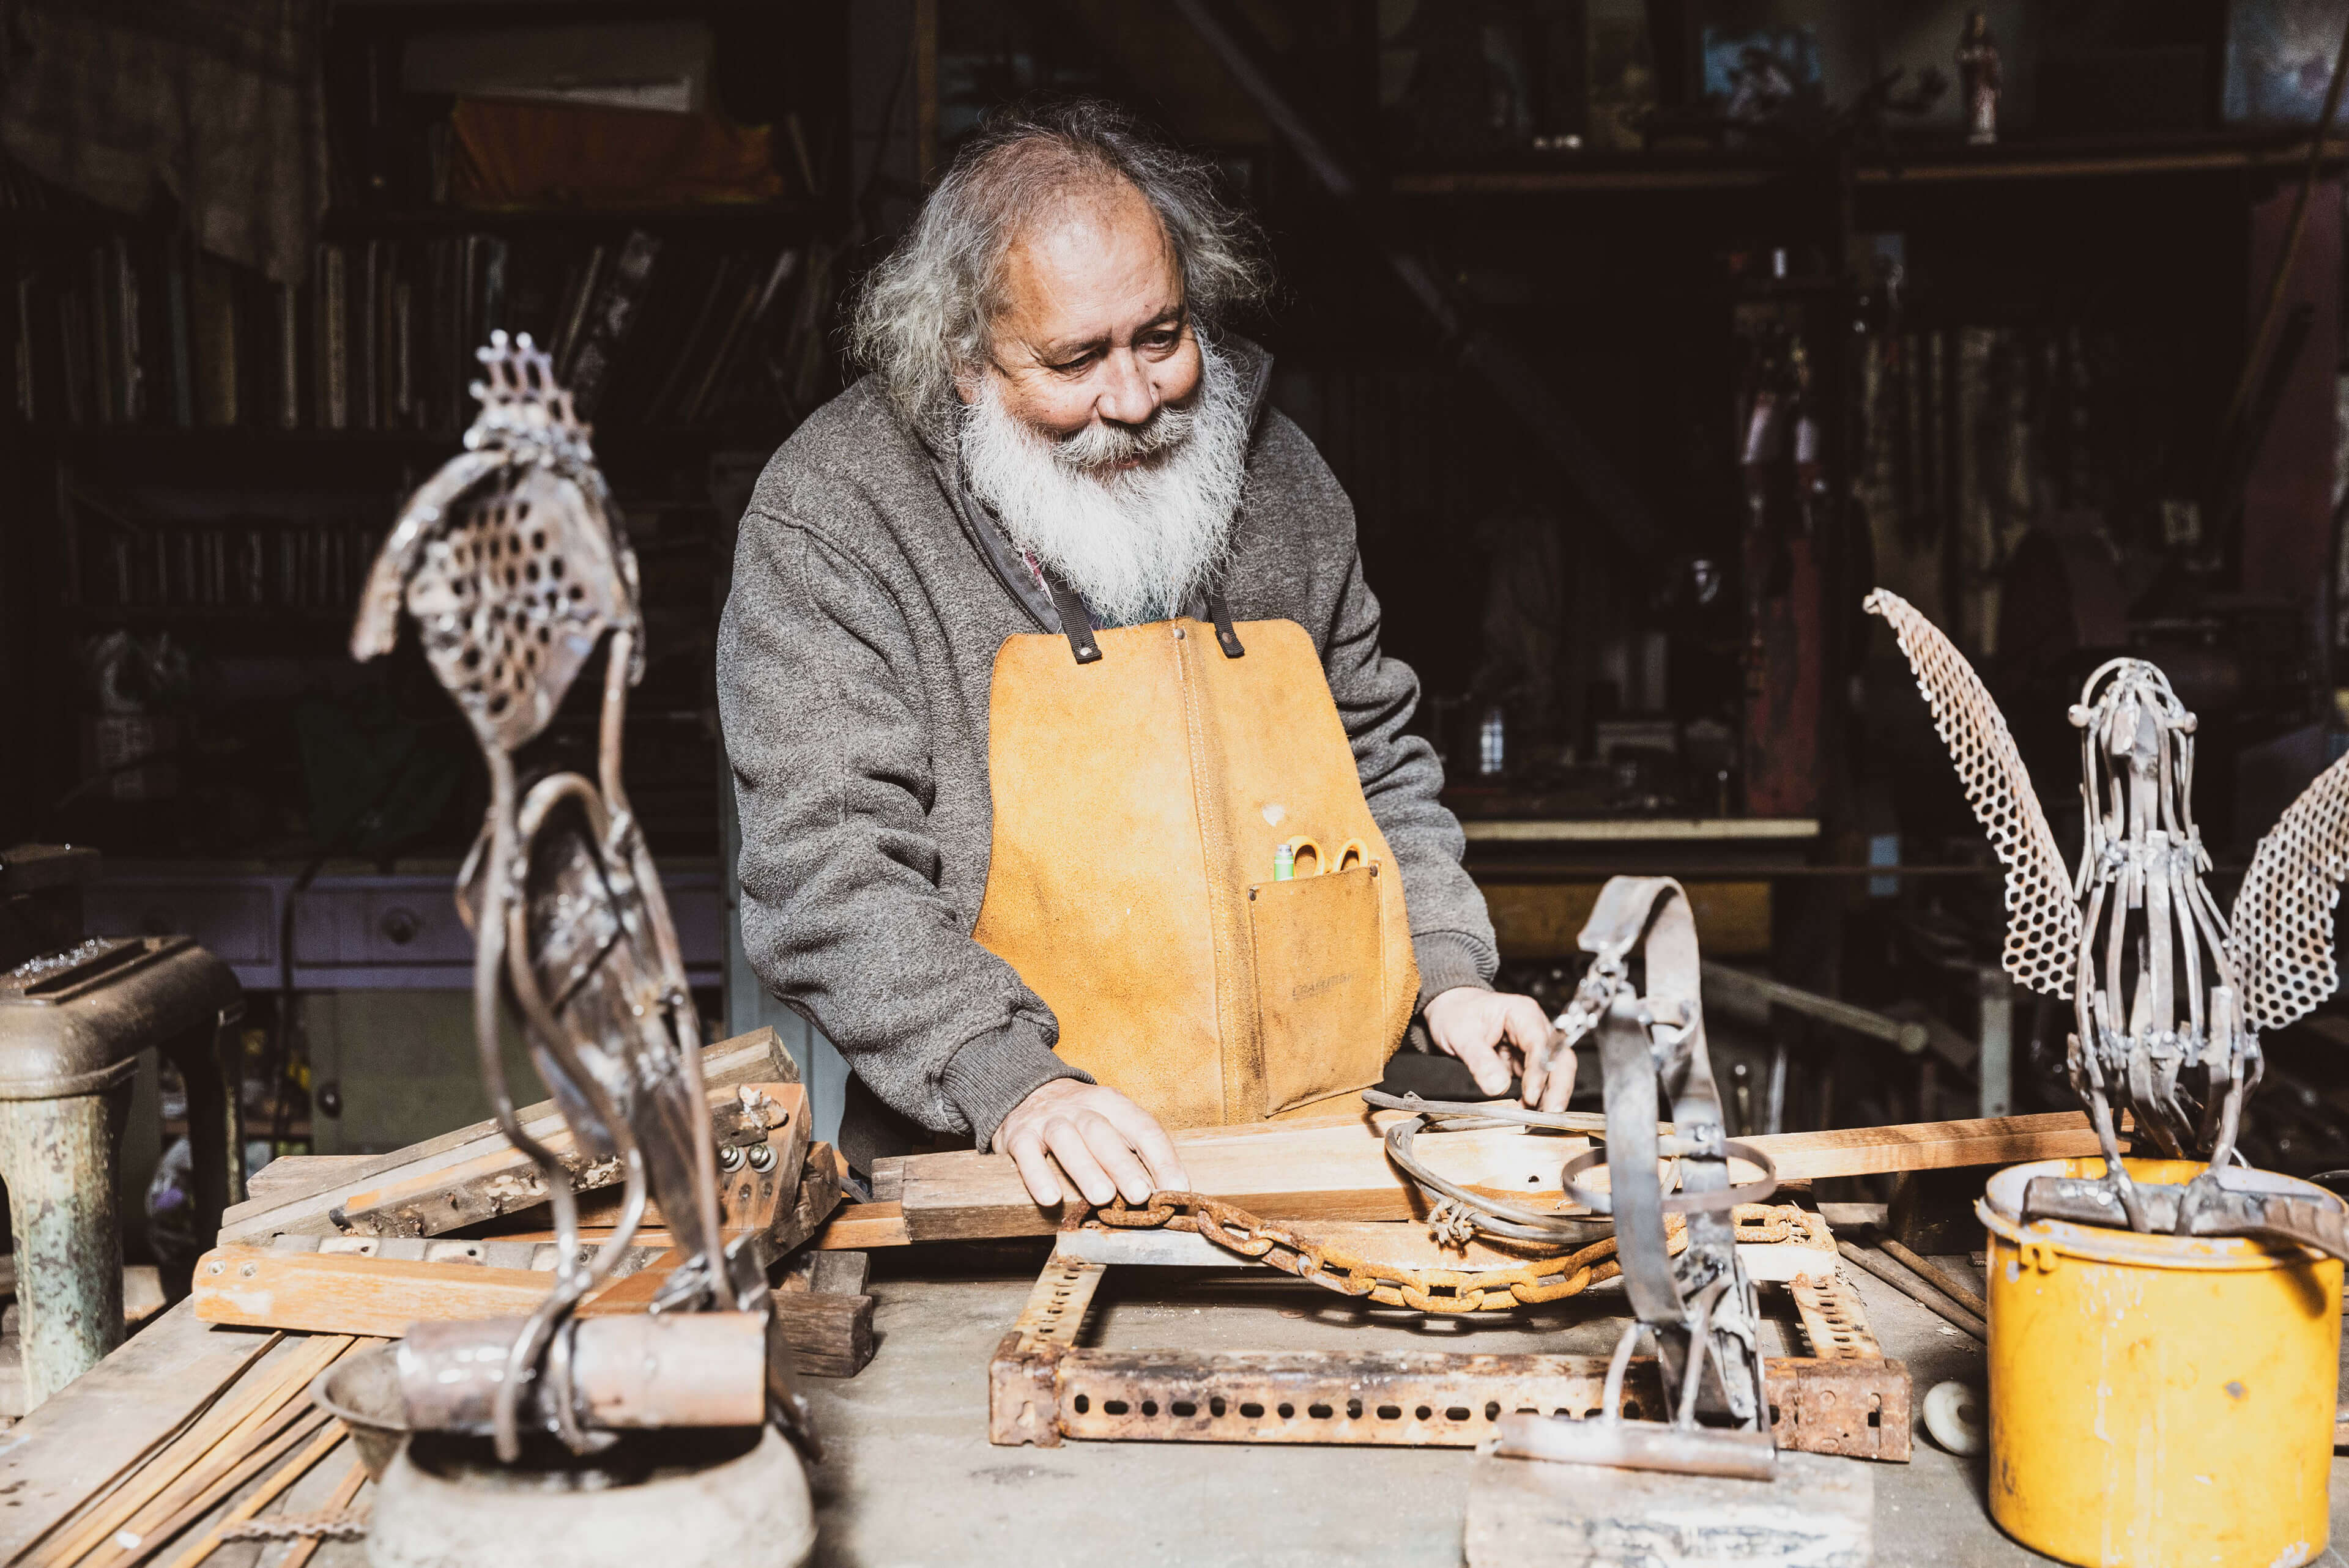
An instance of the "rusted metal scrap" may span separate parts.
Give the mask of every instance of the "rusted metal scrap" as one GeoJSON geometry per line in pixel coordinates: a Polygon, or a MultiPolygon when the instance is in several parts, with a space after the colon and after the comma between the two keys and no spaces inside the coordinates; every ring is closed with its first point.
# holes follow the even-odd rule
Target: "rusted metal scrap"
{"type": "MultiPolygon", "coordinates": [[[[1492,1437],[1500,1419],[1521,1412],[1588,1419],[1603,1412],[1609,1364],[1607,1357],[1538,1354],[1467,1355],[1439,1352],[1190,1352],[1088,1349],[1077,1344],[1107,1264],[1055,1256],[1041,1272],[1013,1331],[1003,1339],[989,1365],[989,1437],[997,1444],[1054,1447],[1065,1439],[1329,1443],[1378,1446],[1473,1447],[1492,1437]]],[[[1857,1295],[1839,1276],[1830,1284],[1797,1284],[1796,1302],[1816,1356],[1767,1358],[1761,1364],[1770,1433],[1778,1448],[1900,1462],[1911,1458],[1909,1381],[1904,1364],[1878,1356],[1857,1295]]],[[[1622,1374],[1619,1414],[1636,1419],[1670,1411],[1654,1358],[1638,1358],[1622,1374]]]]}
{"type": "MultiPolygon", "coordinates": [[[[1601,1415],[1610,1361],[1607,1357],[1536,1354],[1464,1355],[1438,1352],[1185,1352],[1086,1349],[1050,1341],[1026,1342],[1017,1333],[1006,1338],[989,1367],[991,1441],[1055,1447],[1064,1439],[1474,1448],[1492,1437],[1502,1418],[1517,1412],[1589,1420],[1601,1415]]],[[[1909,1383],[1903,1363],[1878,1358],[1769,1358],[1763,1362],[1771,1433],[1781,1449],[1894,1461],[1910,1458],[1909,1383]]],[[[1671,1408],[1655,1358],[1640,1357],[1629,1364],[1619,1413],[1630,1420],[1668,1418],[1671,1408]]]]}

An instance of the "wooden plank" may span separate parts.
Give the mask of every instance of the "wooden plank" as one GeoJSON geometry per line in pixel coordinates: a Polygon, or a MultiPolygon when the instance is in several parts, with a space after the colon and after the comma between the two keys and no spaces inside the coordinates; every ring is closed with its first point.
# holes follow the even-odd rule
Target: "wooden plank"
{"type": "Polygon", "coordinates": [[[2096,1154],[2098,1144],[2082,1111],[2065,1112],[1759,1136],[1744,1140],[1772,1156],[1783,1181],[2015,1163],[2096,1154]]]}
{"type": "MultiPolygon", "coordinates": [[[[330,1216],[336,1208],[394,1179],[410,1181],[511,1150],[494,1121],[481,1121],[367,1161],[364,1165],[317,1172],[321,1179],[292,1192],[274,1191],[227,1210],[218,1239],[222,1243],[264,1241],[275,1234],[335,1234],[339,1233],[330,1216]]],[[[763,1027],[705,1048],[702,1063],[706,1086],[713,1089],[760,1081],[797,1081],[797,1069],[771,1027],[763,1027]]],[[[523,1109],[518,1115],[526,1130],[543,1140],[562,1131],[564,1123],[550,1099],[523,1109]]]]}
{"type": "MultiPolygon", "coordinates": [[[[304,1408],[263,1447],[256,1449],[183,1499],[174,1511],[157,1523],[136,1524],[117,1535],[109,1544],[129,1553],[124,1556],[103,1551],[88,1560],[88,1568],[131,1568],[152,1560],[178,1537],[238,1490],[271,1468],[306,1438],[315,1445],[332,1419],[325,1410],[304,1408]]],[[[325,1440],[339,1443],[344,1434],[338,1422],[322,1435],[325,1440]]],[[[257,1490],[265,1490],[276,1478],[272,1477],[257,1490]]],[[[174,1564],[191,1562],[184,1553],[174,1564]]],[[[207,1553],[215,1542],[203,1547],[207,1553]]]]}
{"type": "Polygon", "coordinates": [[[89,1496],[157,1445],[233,1382],[269,1376],[269,1367],[294,1353],[276,1337],[238,1329],[215,1329],[196,1318],[191,1304],[183,1300],[73,1383],[69,1397],[55,1398],[0,1436],[0,1495],[10,1505],[0,1509],[0,1562],[14,1562],[89,1496]]]}
{"type": "Polygon", "coordinates": [[[1468,842],[1629,842],[1637,843],[1749,841],[1780,841],[1817,839],[1822,827],[1816,818],[1714,818],[1687,819],[1618,818],[1583,819],[1495,819],[1462,820],[1461,826],[1468,842]]]}
{"type": "Polygon", "coordinates": [[[367,1169],[385,1156],[362,1154],[279,1156],[247,1178],[248,1201],[228,1209],[223,1218],[245,1212],[258,1212],[285,1202],[295,1201],[305,1193],[341,1180],[362,1179],[367,1169]]]}
{"type": "MultiPolygon", "coordinates": [[[[535,1162],[500,1136],[491,1150],[443,1169],[388,1179],[381,1185],[346,1194],[327,1216],[339,1233],[363,1236],[434,1236],[542,1206],[549,1198],[547,1180],[535,1162]]],[[[805,1089],[796,1082],[767,1082],[713,1088],[707,1091],[711,1112],[721,1127],[735,1127],[739,1120],[736,1095],[756,1091],[763,1095],[763,1117],[781,1119],[766,1139],[779,1155],[774,1169],[797,1172],[805,1156],[809,1130],[805,1089]]],[[[569,1128],[559,1127],[538,1139],[566,1168],[574,1192],[619,1189],[624,1174],[618,1159],[589,1162],[577,1156],[569,1128]]],[[[737,1203],[736,1184],[740,1184],[740,1202],[776,1199],[781,1183],[745,1166],[727,1180],[727,1205],[737,1203]]],[[[763,1219],[743,1219],[739,1229],[765,1229],[763,1219]]]]}
{"type": "Polygon", "coordinates": [[[324,1413],[309,1411],[305,1394],[312,1379],[353,1346],[347,1336],[299,1339],[288,1358],[269,1364],[264,1382],[234,1405],[217,1409],[181,1440],[142,1467],[88,1517],[77,1519],[44,1568],[70,1568],[96,1553],[100,1563],[120,1553],[127,1537],[133,1544],[236,1467],[258,1446],[283,1433],[285,1422],[324,1413]]]}
{"type": "Polygon", "coordinates": [[[416,1322],[524,1315],[535,1309],[547,1295],[553,1276],[535,1271],[386,1260],[354,1253],[274,1253],[260,1247],[227,1246],[205,1254],[197,1266],[191,1302],[202,1322],[398,1338],[416,1322]]]}
{"type": "MultiPolygon", "coordinates": [[[[1292,1129],[1275,1124],[1236,1138],[1228,1129],[1174,1134],[1194,1190],[1226,1200],[1267,1220],[1394,1221],[1419,1217],[1420,1197],[1386,1158],[1382,1141],[1357,1121],[1292,1129]]],[[[1747,1140],[1771,1154],[1784,1180],[1996,1164],[2094,1153],[2097,1145],[2083,1113],[2064,1113],[1764,1136],[1747,1140]]],[[[1060,1214],[1035,1206],[1009,1158],[970,1151],[911,1157],[902,1165],[902,1216],[907,1237],[914,1242],[1043,1234],[1058,1229],[1060,1214]]],[[[1432,1169],[1465,1187],[1547,1209],[1560,1205],[1559,1166],[1588,1140],[1511,1129],[1422,1135],[1414,1148],[1432,1169]]],[[[885,1246],[877,1204],[847,1210],[822,1244],[885,1246]]]]}
{"type": "MultiPolygon", "coordinates": [[[[542,1272],[385,1260],[352,1253],[275,1253],[261,1248],[219,1248],[198,1265],[195,1311],[206,1321],[398,1339],[416,1323],[525,1316],[544,1300],[551,1280],[542,1272]]],[[[802,1291],[776,1295],[777,1318],[802,1369],[816,1375],[847,1377],[861,1369],[873,1354],[872,1296],[802,1291]]],[[[580,1305],[582,1317],[642,1312],[666,1282],[681,1256],[674,1251],[641,1270],[608,1283],[580,1305]]]]}
{"type": "Polygon", "coordinates": [[[171,1564],[171,1568],[197,1568],[221,1545],[227,1528],[251,1519],[305,1474],[345,1439],[347,1433],[338,1421],[333,1428],[320,1434],[304,1451],[276,1471],[243,1499],[223,1519],[171,1564]]]}
{"type": "Polygon", "coordinates": [[[894,1202],[842,1205],[815,1235],[811,1245],[822,1250],[862,1250],[905,1245],[910,1243],[901,1204],[894,1202]]]}

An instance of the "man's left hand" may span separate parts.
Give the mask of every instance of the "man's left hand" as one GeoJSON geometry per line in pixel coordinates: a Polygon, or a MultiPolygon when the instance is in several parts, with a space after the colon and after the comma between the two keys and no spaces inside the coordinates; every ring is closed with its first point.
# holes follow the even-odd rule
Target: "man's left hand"
{"type": "Polygon", "coordinates": [[[1573,1088],[1575,1057],[1570,1051],[1553,1051],[1555,1030],[1543,1007],[1530,996],[1494,992],[1473,986],[1458,986],[1441,993],[1427,1003],[1422,1012],[1433,1045],[1466,1065],[1482,1092],[1495,1098],[1506,1093],[1511,1077],[1520,1075],[1523,1102],[1545,1109],[1563,1109],[1573,1088]]]}

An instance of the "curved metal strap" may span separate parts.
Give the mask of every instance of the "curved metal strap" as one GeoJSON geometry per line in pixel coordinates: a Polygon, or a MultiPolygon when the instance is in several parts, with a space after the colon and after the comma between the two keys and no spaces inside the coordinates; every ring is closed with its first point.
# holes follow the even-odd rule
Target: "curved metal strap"
{"type": "Polygon", "coordinates": [[[1666,1247],[1657,1136],[1658,1081],[1640,1000],[1625,986],[1602,1017],[1598,1031],[1608,1124],[1606,1160],[1609,1172],[1610,1208],[1616,1221],[1619,1256],[1633,1310],[1642,1321],[1654,1325],[1678,1325],[1685,1316],[1666,1247]]]}

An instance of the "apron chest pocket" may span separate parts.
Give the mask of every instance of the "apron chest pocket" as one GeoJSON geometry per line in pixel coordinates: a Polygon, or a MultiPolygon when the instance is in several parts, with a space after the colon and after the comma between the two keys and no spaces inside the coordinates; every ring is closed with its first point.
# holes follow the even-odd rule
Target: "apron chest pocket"
{"type": "Polygon", "coordinates": [[[1382,1017],[1385,984],[1378,865],[1358,863],[1345,871],[1250,886],[1248,904],[1265,1076],[1266,1116],[1369,1087],[1381,1079],[1390,1052],[1382,1017]]]}

